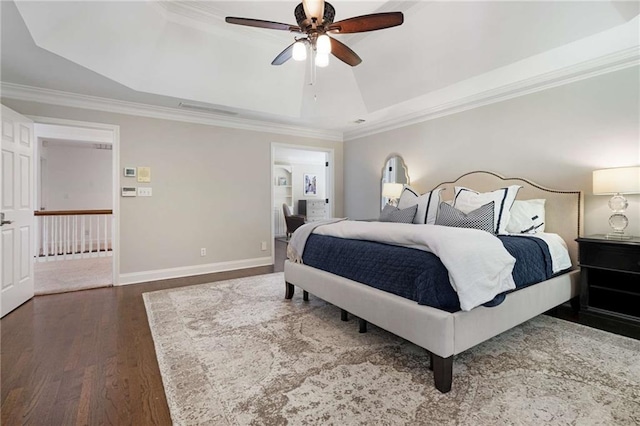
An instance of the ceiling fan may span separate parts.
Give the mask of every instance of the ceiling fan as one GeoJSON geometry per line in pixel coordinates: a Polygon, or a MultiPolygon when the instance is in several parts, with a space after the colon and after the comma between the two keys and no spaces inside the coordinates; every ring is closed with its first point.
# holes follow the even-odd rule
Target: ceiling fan
{"type": "Polygon", "coordinates": [[[322,0],[304,0],[293,10],[298,25],[294,25],[255,19],[235,17],[226,17],[226,23],[262,28],[288,31],[304,35],[300,37],[295,37],[296,41],[285,49],[272,61],[271,65],[281,65],[292,58],[300,61],[306,59],[307,50],[311,49],[312,59],[316,65],[322,67],[328,65],[329,53],[351,66],[356,66],[363,61],[356,53],[343,43],[326,34],[341,34],[365,32],[383,29],[401,25],[404,19],[402,12],[392,12],[369,14],[334,22],[335,10],[331,4],[322,0]]]}

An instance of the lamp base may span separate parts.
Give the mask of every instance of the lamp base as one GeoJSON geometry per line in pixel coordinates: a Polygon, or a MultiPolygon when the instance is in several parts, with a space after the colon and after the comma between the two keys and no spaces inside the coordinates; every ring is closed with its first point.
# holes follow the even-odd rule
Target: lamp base
{"type": "Polygon", "coordinates": [[[609,233],[605,235],[606,240],[607,239],[614,240],[628,240],[632,239],[632,236],[627,234],[619,233],[609,233]]]}

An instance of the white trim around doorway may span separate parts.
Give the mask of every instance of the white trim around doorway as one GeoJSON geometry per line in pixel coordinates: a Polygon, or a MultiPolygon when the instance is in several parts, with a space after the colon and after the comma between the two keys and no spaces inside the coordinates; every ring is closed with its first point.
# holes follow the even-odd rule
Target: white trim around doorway
{"type": "Polygon", "coordinates": [[[326,175],[327,192],[325,198],[329,199],[330,211],[329,210],[330,217],[335,217],[335,150],[331,148],[314,146],[290,144],[271,142],[270,169],[270,211],[269,213],[271,225],[271,255],[272,263],[275,263],[275,226],[273,218],[274,200],[274,168],[275,152],[277,148],[284,148],[309,151],[318,152],[323,152],[327,154],[329,164],[326,175]]]}
{"type": "MultiPolygon", "coordinates": [[[[112,131],[112,183],[113,187],[112,202],[113,217],[114,221],[113,226],[112,257],[113,261],[112,270],[112,276],[114,286],[120,285],[120,243],[119,237],[120,233],[120,199],[119,195],[120,177],[120,158],[119,154],[120,138],[120,126],[111,124],[89,122],[38,116],[26,116],[38,124],[48,124],[72,127],[83,129],[112,131]]],[[[38,157],[40,152],[37,152],[38,157]]]]}

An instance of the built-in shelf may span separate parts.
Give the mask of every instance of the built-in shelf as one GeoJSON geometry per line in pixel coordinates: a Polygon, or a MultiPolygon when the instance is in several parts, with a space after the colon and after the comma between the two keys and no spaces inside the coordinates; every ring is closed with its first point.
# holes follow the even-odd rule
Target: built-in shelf
{"type": "Polygon", "coordinates": [[[274,220],[274,232],[277,237],[286,235],[286,224],[284,218],[282,205],[287,204],[292,212],[294,211],[294,202],[292,182],[292,165],[274,164],[273,169],[273,198],[274,220]]]}

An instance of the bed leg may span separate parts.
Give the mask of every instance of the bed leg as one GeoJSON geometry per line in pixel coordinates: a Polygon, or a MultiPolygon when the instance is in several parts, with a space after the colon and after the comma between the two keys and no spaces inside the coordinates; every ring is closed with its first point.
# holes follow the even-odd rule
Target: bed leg
{"type": "Polygon", "coordinates": [[[571,299],[570,300],[570,305],[574,313],[578,313],[580,310],[580,297],[578,296],[571,299]]]}
{"type": "Polygon", "coordinates": [[[429,352],[428,351],[429,355],[429,370],[432,371],[433,371],[434,365],[434,361],[433,357],[434,357],[433,353],[429,352]]]}
{"type": "Polygon", "coordinates": [[[295,289],[294,285],[289,283],[290,282],[285,282],[286,287],[285,292],[285,299],[292,299],[292,298],[294,294],[294,289],[295,289]]]}
{"type": "Polygon", "coordinates": [[[341,320],[344,321],[348,321],[348,312],[346,310],[342,309],[341,310],[341,320]]]}
{"type": "Polygon", "coordinates": [[[453,355],[447,358],[444,358],[434,354],[431,354],[433,366],[435,387],[442,393],[446,393],[450,391],[452,386],[453,355]]]}
{"type": "Polygon", "coordinates": [[[360,318],[359,321],[359,333],[366,333],[367,331],[367,321],[363,319],[360,318]]]}
{"type": "Polygon", "coordinates": [[[303,290],[303,301],[309,301],[309,293],[307,291],[303,290]]]}

